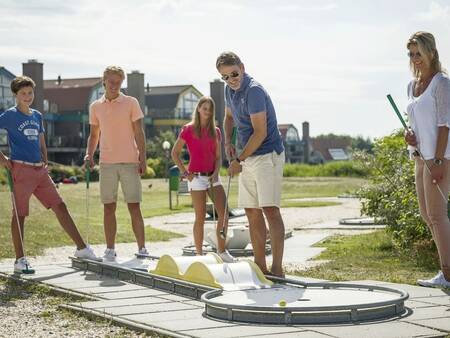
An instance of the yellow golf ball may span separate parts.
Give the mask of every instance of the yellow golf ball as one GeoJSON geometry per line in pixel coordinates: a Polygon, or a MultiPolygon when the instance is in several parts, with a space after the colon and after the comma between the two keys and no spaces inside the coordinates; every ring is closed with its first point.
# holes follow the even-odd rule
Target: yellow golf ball
{"type": "Polygon", "coordinates": [[[278,304],[279,304],[280,307],[285,307],[287,303],[286,300],[280,300],[278,304]]]}

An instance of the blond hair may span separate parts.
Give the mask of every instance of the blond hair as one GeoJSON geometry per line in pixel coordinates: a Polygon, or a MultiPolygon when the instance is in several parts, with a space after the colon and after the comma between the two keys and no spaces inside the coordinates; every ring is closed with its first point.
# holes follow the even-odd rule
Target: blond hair
{"type": "Polygon", "coordinates": [[[205,103],[208,102],[210,103],[211,115],[207,125],[208,136],[215,138],[216,136],[215,112],[215,102],[211,97],[207,96],[200,97],[200,99],[192,115],[192,123],[194,127],[194,131],[197,137],[201,138],[201,128],[199,108],[205,103]]]}
{"type": "MultiPolygon", "coordinates": [[[[445,72],[442,68],[441,64],[439,60],[439,55],[437,50],[434,36],[430,33],[422,31],[420,31],[413,34],[409,39],[406,46],[408,49],[412,46],[417,46],[420,53],[424,59],[429,65],[433,73],[441,72],[445,72]]],[[[415,78],[419,78],[420,72],[416,67],[411,57],[410,60],[410,68],[415,78]]]]}
{"type": "Polygon", "coordinates": [[[107,75],[112,74],[119,75],[122,79],[123,81],[125,78],[125,73],[123,69],[119,66],[109,66],[107,67],[106,67],[103,73],[103,80],[104,82],[107,76],[107,75]]]}

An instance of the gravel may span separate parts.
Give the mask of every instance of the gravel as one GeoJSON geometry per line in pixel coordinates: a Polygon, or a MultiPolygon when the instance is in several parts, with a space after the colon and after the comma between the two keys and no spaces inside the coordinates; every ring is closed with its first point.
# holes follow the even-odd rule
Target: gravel
{"type": "Polygon", "coordinates": [[[18,284],[12,281],[0,280],[0,337],[46,337],[149,337],[143,333],[138,333],[125,328],[113,325],[109,322],[104,320],[92,320],[58,308],[58,304],[74,301],[73,299],[51,295],[46,291],[42,291],[42,288],[30,287],[18,284]]]}

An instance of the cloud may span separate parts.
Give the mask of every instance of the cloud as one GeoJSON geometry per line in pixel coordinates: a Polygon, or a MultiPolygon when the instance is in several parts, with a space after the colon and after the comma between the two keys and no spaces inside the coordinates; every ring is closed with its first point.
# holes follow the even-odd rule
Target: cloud
{"type": "Polygon", "coordinates": [[[321,5],[312,5],[314,6],[299,4],[284,4],[276,7],[277,11],[284,12],[318,12],[331,11],[337,9],[338,7],[337,3],[332,2],[334,3],[330,3],[321,5]]]}
{"type": "Polygon", "coordinates": [[[433,22],[440,21],[444,22],[448,24],[450,23],[450,5],[443,5],[437,2],[433,1],[426,12],[416,14],[415,17],[416,20],[422,22],[433,22]]]}

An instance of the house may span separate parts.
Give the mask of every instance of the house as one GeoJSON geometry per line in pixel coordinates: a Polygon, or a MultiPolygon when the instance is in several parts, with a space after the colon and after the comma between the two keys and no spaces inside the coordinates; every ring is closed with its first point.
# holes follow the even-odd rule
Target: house
{"type": "Polygon", "coordinates": [[[304,142],[300,139],[297,128],[292,124],[278,124],[278,128],[280,132],[285,150],[286,163],[298,163],[303,162],[304,146],[304,142]]]}
{"type": "Polygon", "coordinates": [[[152,124],[147,127],[146,133],[149,138],[156,135],[158,131],[172,130],[176,135],[181,127],[190,121],[196,106],[203,94],[192,85],[160,86],[151,87],[147,84],[145,92],[145,112],[152,120],[152,124]]]}
{"type": "MultiPolygon", "coordinates": [[[[15,104],[15,100],[12,92],[10,88],[11,81],[16,77],[15,75],[4,67],[0,65],[0,114],[15,104]]],[[[0,130],[0,150],[4,152],[8,151],[8,144],[7,135],[5,130],[0,130]]]]}
{"type": "Polygon", "coordinates": [[[57,79],[44,80],[44,108],[43,113],[46,126],[46,139],[49,157],[53,161],[61,163],[81,162],[86,145],[86,141],[89,133],[89,105],[95,100],[102,96],[104,92],[101,77],[83,78],[70,78],[66,79],[59,76],[57,79]]]}
{"type": "Polygon", "coordinates": [[[319,137],[312,138],[312,146],[316,151],[320,153],[324,160],[324,161],[341,160],[348,160],[349,158],[347,151],[351,146],[351,137],[330,134],[328,135],[323,135],[319,137]]]}

